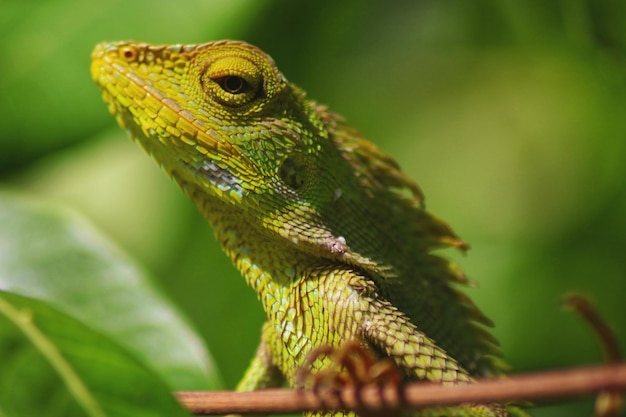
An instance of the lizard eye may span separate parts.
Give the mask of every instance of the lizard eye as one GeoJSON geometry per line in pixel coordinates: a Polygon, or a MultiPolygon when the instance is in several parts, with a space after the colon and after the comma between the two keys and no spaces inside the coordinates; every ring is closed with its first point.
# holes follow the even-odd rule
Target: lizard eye
{"type": "Polygon", "coordinates": [[[252,87],[244,78],[237,76],[232,75],[224,77],[215,80],[225,92],[235,95],[244,93],[252,89],[252,87]]]}
{"type": "Polygon", "coordinates": [[[292,154],[283,161],[279,169],[279,174],[282,181],[290,188],[295,191],[299,190],[304,187],[307,167],[305,158],[299,154],[292,154]]]}
{"type": "Polygon", "coordinates": [[[263,83],[264,85],[262,72],[255,63],[243,57],[227,55],[213,61],[208,65],[202,78],[202,84],[205,92],[209,98],[216,101],[225,106],[233,108],[243,106],[252,102],[263,94],[264,90],[263,83]]]}

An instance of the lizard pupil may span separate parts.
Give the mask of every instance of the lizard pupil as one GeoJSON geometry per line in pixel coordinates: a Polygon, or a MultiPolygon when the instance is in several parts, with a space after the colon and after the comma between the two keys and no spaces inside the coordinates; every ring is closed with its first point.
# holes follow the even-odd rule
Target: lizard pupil
{"type": "Polygon", "coordinates": [[[240,94],[245,92],[249,89],[249,84],[242,78],[238,76],[226,76],[220,80],[220,86],[227,92],[233,94],[240,94]]]}

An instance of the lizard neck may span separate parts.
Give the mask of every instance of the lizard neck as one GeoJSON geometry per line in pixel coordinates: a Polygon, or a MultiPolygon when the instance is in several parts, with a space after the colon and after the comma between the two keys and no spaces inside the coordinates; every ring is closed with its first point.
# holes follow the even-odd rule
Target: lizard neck
{"type": "MultiPolygon", "coordinates": [[[[313,304],[320,303],[322,299],[309,296],[320,291],[318,279],[312,272],[319,266],[320,260],[314,259],[278,238],[266,230],[261,230],[244,216],[237,207],[226,206],[210,202],[206,206],[210,210],[205,210],[201,207],[202,214],[209,220],[222,247],[246,281],[256,294],[262,305],[268,320],[284,347],[290,352],[290,356],[278,362],[283,365],[282,370],[289,380],[293,380],[292,371],[298,368],[298,363],[315,345],[315,340],[311,340],[310,335],[302,331],[302,326],[293,324],[303,321],[302,312],[310,309],[313,304]],[[290,364],[283,363],[286,359],[290,364]]],[[[322,308],[316,307],[314,311],[322,311],[322,308]]]]}
{"type": "Polygon", "coordinates": [[[239,207],[224,203],[217,198],[213,199],[197,190],[188,193],[196,203],[202,215],[209,221],[220,244],[231,260],[266,307],[266,301],[263,294],[289,290],[301,276],[306,275],[306,270],[312,267],[311,257],[300,252],[273,233],[261,228],[246,216],[239,207]]]}
{"type": "Polygon", "coordinates": [[[274,357],[290,384],[295,382],[295,374],[305,357],[316,347],[323,345],[340,346],[346,339],[350,340],[358,337],[360,326],[351,309],[358,307],[352,283],[360,276],[349,273],[349,269],[324,258],[314,257],[272,232],[261,230],[233,207],[227,207],[210,204],[211,210],[202,212],[210,221],[223,248],[259,299],[276,336],[274,343],[279,343],[290,355],[274,357]],[[319,322],[319,331],[309,332],[305,330],[319,322]],[[334,308],[341,304],[341,309],[334,308]]]}

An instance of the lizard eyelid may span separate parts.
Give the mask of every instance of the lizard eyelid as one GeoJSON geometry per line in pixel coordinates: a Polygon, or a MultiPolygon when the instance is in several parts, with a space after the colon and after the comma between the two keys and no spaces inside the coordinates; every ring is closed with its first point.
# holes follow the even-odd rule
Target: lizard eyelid
{"type": "Polygon", "coordinates": [[[203,64],[201,80],[202,87],[209,98],[231,109],[241,108],[252,103],[257,99],[265,97],[266,91],[265,85],[267,73],[263,65],[268,65],[251,54],[245,54],[238,50],[234,51],[229,50],[200,58],[203,64]]]}

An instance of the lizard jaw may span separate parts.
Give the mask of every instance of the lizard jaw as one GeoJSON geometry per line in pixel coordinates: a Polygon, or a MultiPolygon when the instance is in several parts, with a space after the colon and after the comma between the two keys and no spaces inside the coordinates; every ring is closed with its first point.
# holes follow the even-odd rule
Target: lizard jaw
{"type": "MultiPolygon", "coordinates": [[[[166,47],[126,42],[105,42],[96,46],[92,54],[91,75],[102,91],[103,100],[109,105],[109,112],[116,117],[118,124],[126,130],[132,140],[140,144],[167,173],[185,189],[199,188],[222,199],[240,202],[245,192],[242,182],[229,167],[229,161],[242,160],[242,155],[227,141],[222,138],[210,122],[200,114],[194,114],[193,109],[184,108],[175,100],[169,97],[172,90],[178,91],[178,97],[184,102],[194,102],[182,92],[177,80],[179,74],[174,70],[163,69],[163,77],[152,79],[145,76],[146,66],[158,65],[158,54],[174,55],[182,50],[192,50],[192,46],[175,45],[166,47]],[[166,84],[170,90],[164,90],[166,84]]],[[[197,109],[201,106],[191,106],[197,109]]]]}

